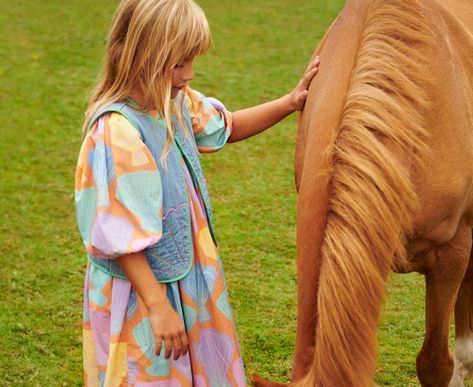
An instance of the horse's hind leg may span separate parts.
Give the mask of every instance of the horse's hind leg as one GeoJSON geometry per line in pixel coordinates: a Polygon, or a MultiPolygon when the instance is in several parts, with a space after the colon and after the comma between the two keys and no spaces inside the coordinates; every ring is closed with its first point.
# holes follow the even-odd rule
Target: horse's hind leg
{"type": "Polygon", "coordinates": [[[471,229],[465,225],[460,225],[453,239],[435,250],[434,262],[426,277],[426,333],[423,346],[417,358],[417,375],[422,386],[448,387],[453,371],[453,360],[448,348],[450,321],[459,287],[466,271],[470,254],[472,237],[471,229]]]}
{"type": "Polygon", "coordinates": [[[454,372],[450,383],[450,387],[462,387],[464,378],[473,372],[473,260],[471,255],[468,268],[460,287],[455,306],[455,347],[454,372]]]}

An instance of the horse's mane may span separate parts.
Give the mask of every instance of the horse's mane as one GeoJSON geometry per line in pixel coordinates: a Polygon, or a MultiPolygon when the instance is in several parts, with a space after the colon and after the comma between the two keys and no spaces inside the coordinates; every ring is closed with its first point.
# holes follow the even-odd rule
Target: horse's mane
{"type": "Polygon", "coordinates": [[[407,261],[405,243],[411,231],[413,212],[418,204],[411,173],[422,166],[422,159],[425,154],[427,134],[424,113],[428,108],[428,102],[424,91],[429,82],[429,68],[426,57],[433,40],[417,0],[370,0],[357,55],[333,150],[330,201],[323,244],[318,296],[318,315],[313,365],[311,371],[300,385],[317,386],[368,386],[373,384],[376,367],[376,332],[387,276],[391,268],[402,265],[407,261]]]}

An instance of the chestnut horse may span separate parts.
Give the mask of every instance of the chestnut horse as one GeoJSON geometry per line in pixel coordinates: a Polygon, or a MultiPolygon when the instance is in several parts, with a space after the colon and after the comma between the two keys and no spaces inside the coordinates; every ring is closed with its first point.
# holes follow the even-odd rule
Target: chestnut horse
{"type": "MultiPolygon", "coordinates": [[[[298,260],[298,324],[291,386],[362,387],[374,385],[376,366],[376,333],[388,272],[421,272],[426,278],[426,332],[423,346],[417,358],[417,375],[422,386],[463,386],[463,378],[473,370],[473,264],[471,259],[473,216],[473,0],[347,0],[345,7],[328,31],[315,53],[321,56],[319,74],[313,82],[299,125],[295,165],[298,194],[297,240],[298,260]],[[449,353],[448,341],[450,318],[455,310],[455,360],[449,353]]],[[[255,386],[271,386],[280,385],[254,377],[255,386]]]]}

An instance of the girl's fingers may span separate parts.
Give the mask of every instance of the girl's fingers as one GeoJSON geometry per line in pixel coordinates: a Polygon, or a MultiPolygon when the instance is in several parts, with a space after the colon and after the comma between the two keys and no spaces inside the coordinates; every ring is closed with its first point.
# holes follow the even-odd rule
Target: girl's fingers
{"type": "Polygon", "coordinates": [[[307,89],[318,70],[318,67],[315,67],[305,74],[302,80],[301,85],[304,88],[302,89],[307,89]]]}
{"type": "Polygon", "coordinates": [[[306,73],[310,71],[311,71],[312,68],[318,66],[319,63],[320,65],[320,58],[321,57],[317,56],[309,63],[305,72],[306,73]]]}
{"type": "Polygon", "coordinates": [[[312,79],[315,74],[317,73],[318,69],[318,67],[316,67],[312,68],[306,75],[306,78],[311,79],[312,79]]]}
{"type": "Polygon", "coordinates": [[[162,342],[163,344],[162,338],[156,340],[156,351],[155,351],[157,356],[160,356],[162,347],[162,342]]]}
{"type": "Polygon", "coordinates": [[[184,331],[185,332],[181,333],[180,337],[182,345],[182,350],[181,354],[184,355],[186,355],[188,350],[188,340],[186,332],[184,331]]]}
{"type": "Polygon", "coordinates": [[[176,335],[177,336],[173,336],[172,340],[173,344],[173,355],[174,353],[173,359],[176,360],[181,356],[182,350],[182,346],[180,336],[176,335]]]}
{"type": "Polygon", "coordinates": [[[169,359],[171,355],[173,347],[173,343],[170,336],[164,339],[165,353],[165,359],[169,359]]]}

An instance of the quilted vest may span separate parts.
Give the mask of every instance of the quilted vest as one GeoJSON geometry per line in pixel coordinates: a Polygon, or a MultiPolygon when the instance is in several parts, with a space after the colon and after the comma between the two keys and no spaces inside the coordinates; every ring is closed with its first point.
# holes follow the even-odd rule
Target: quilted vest
{"type": "MultiPolygon", "coordinates": [[[[89,129],[104,113],[117,112],[124,116],[140,133],[143,141],[149,149],[157,164],[162,184],[162,204],[163,208],[162,237],[156,244],[145,249],[144,253],[155,276],[161,284],[176,281],[183,278],[190,271],[193,261],[192,237],[190,207],[185,177],[182,162],[183,157],[190,172],[194,183],[200,191],[204,205],[212,238],[216,244],[212,211],[208,195],[208,191],[199,158],[199,154],[192,131],[192,126],[188,110],[183,106],[183,120],[190,134],[186,135],[178,119],[173,116],[173,121],[175,129],[175,139],[166,158],[166,168],[162,165],[160,158],[166,142],[167,131],[163,120],[152,118],[149,114],[140,112],[124,103],[115,103],[104,107],[94,115],[89,124],[89,129]]],[[[89,261],[99,269],[111,275],[126,278],[118,264],[112,259],[104,259],[88,254],[89,261]]]]}

